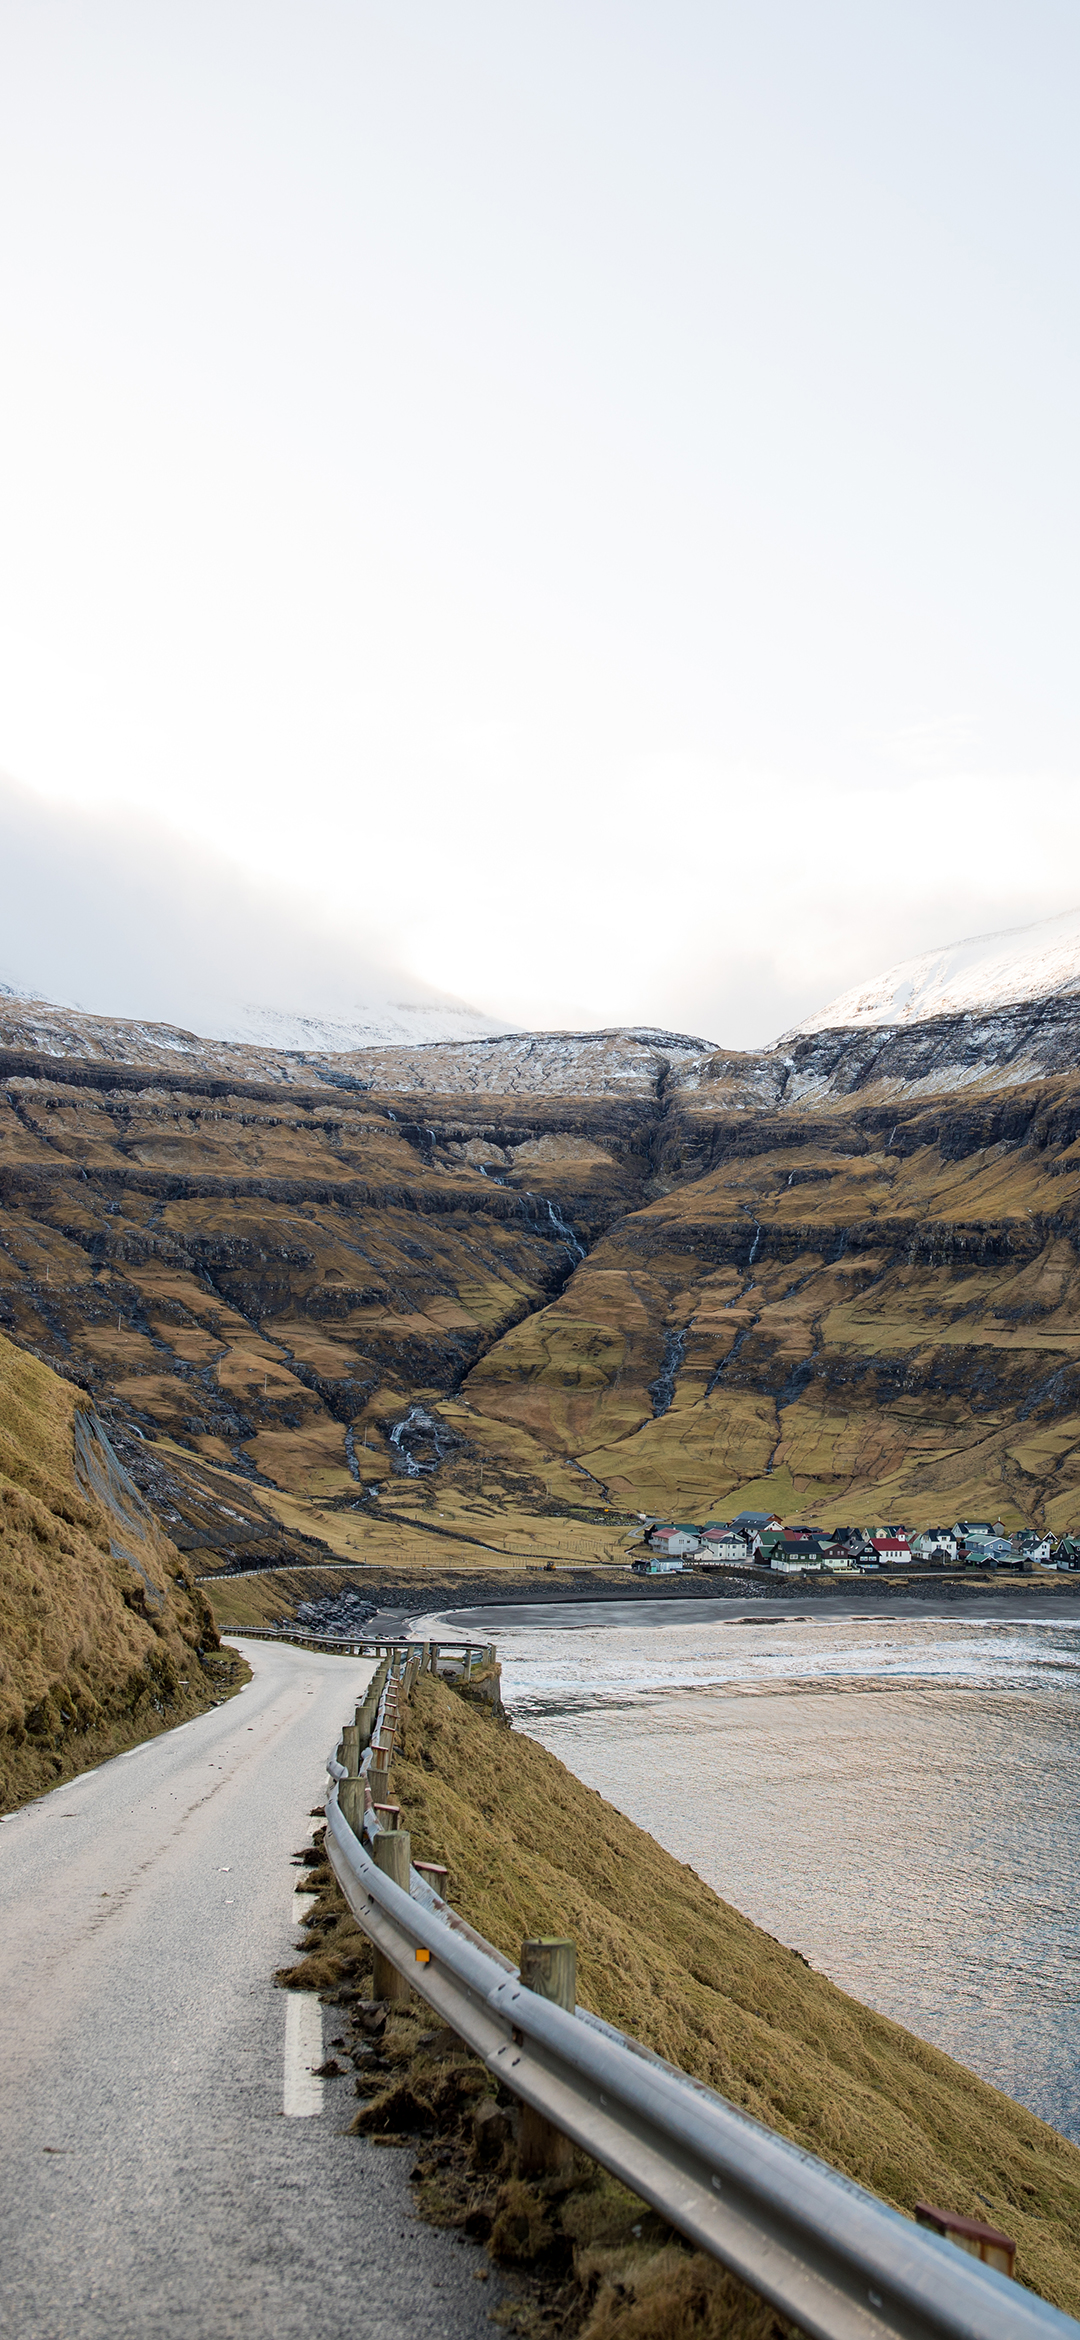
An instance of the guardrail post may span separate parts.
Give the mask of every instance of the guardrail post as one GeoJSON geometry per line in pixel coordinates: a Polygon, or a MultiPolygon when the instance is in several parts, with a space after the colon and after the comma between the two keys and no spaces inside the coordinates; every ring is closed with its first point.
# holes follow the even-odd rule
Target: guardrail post
{"type": "MultiPolygon", "coordinates": [[[[380,1831],[374,1841],[375,1865],[408,1893],[411,1855],[411,1836],[406,1830],[380,1831]]],[[[376,1947],[373,1962],[373,1997],[377,2000],[398,2000],[408,1997],[411,1983],[376,1947]]]]}
{"type": "Polygon", "coordinates": [[[373,1749],[373,1759],[367,1775],[367,1784],[370,1789],[373,1803],[380,1801],[386,1803],[389,1799],[389,1750],[380,1747],[373,1749]]]}
{"type": "Polygon", "coordinates": [[[338,1782],[338,1802],[343,1818],[356,1836],[362,1840],[364,1809],[364,1781],[358,1777],[351,1777],[338,1782]]]}
{"type": "Polygon", "coordinates": [[[414,1865],[417,1873],[441,1899],[447,1899],[448,1870],[445,1865],[428,1862],[416,1862],[414,1865]]]}
{"type": "MultiPolygon", "coordinates": [[[[520,1968],[521,1983],[538,1994],[573,2013],[576,2003],[576,1946],[572,1940],[561,1938],[533,1938],[522,1941],[520,1968]]],[[[517,2159],[518,2173],[524,2176],[563,2169],[573,2155],[573,2144],[544,2116],[525,2103],[522,2107],[517,2159]]]]}
{"type": "Polygon", "coordinates": [[[339,1759],[350,1776],[355,1776],[359,1769],[359,1734],[355,1724],[343,1726],[339,1759]]]}

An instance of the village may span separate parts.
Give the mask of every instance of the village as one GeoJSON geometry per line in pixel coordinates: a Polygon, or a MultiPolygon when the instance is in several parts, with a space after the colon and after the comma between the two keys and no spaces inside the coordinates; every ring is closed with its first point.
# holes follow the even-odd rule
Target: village
{"type": "Polygon", "coordinates": [[[841,1527],[834,1530],[782,1523],[777,1515],[762,1511],[741,1511],[732,1521],[712,1520],[702,1525],[650,1521],[643,1530],[644,1551],[630,1562],[634,1573],[651,1575],[677,1573],[688,1566],[696,1572],[757,1568],[785,1575],[906,1570],[1010,1569],[1023,1572],[1037,1567],[1061,1570],[1080,1569],[1080,1538],[1067,1533],[1059,1538],[1030,1528],[1008,1533],[1001,1523],[964,1519],[947,1526],[911,1531],[897,1522],[876,1528],[841,1527]]]}

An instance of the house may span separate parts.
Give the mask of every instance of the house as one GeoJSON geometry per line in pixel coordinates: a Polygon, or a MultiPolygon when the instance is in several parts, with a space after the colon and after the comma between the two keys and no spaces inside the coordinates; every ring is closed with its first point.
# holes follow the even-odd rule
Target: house
{"type": "Polygon", "coordinates": [[[790,1539],[785,1536],[772,1540],[769,1555],[769,1565],[772,1570],[783,1573],[801,1573],[821,1570],[822,1562],[817,1542],[806,1538],[790,1539]]]}
{"type": "Polygon", "coordinates": [[[981,1541],[1004,1532],[1000,1524],[996,1527],[987,1521],[961,1520],[954,1524],[953,1533],[957,1539],[966,1542],[973,1540],[981,1541]]]}
{"type": "Polygon", "coordinates": [[[1050,1560],[1053,1548],[1053,1538],[1048,1534],[1042,1534],[1033,1530],[1025,1530],[1019,1532],[1013,1539],[1014,1544],[1025,1560],[1034,1563],[1044,1565],[1050,1560]]]}
{"type": "Polygon", "coordinates": [[[653,1551],[670,1559],[681,1559],[697,1551],[700,1542],[696,1528],[684,1526],[658,1526],[651,1529],[648,1541],[653,1551]]]}
{"type": "Polygon", "coordinates": [[[683,1561],[681,1557],[670,1558],[657,1555],[652,1555],[646,1558],[635,1559],[631,1563],[632,1572],[650,1576],[664,1574],[680,1573],[683,1569],[683,1561]]]}
{"type": "Polygon", "coordinates": [[[756,1511],[743,1511],[737,1515],[731,1524],[735,1529],[756,1530],[761,1533],[767,1530],[778,1529],[780,1525],[779,1516],[772,1512],[756,1511]]]}
{"type": "Polygon", "coordinates": [[[845,1555],[850,1562],[865,1556],[873,1557],[870,1539],[865,1531],[856,1527],[847,1528],[839,1527],[830,1532],[823,1529],[823,1547],[845,1555]]]}
{"type": "Polygon", "coordinates": [[[698,1566],[721,1564],[751,1564],[753,1557],[753,1550],[748,1538],[737,1531],[717,1523],[709,1523],[701,1533],[698,1566]]]}
{"type": "Polygon", "coordinates": [[[911,1546],[913,1557],[925,1564],[944,1566],[954,1564],[957,1556],[957,1539],[950,1531],[943,1529],[927,1529],[915,1537],[911,1546]]]}
{"type": "Polygon", "coordinates": [[[879,1565],[887,1567],[910,1564],[912,1557],[911,1548],[907,1541],[893,1534],[878,1533],[871,1536],[871,1545],[879,1565]]]}
{"type": "Polygon", "coordinates": [[[835,1571],[847,1570],[852,1566],[856,1555],[844,1540],[829,1540],[819,1546],[819,1556],[823,1568],[835,1571]]]}
{"type": "Polygon", "coordinates": [[[990,1566],[1022,1564],[1025,1556],[1016,1550],[1011,1539],[995,1532],[988,1537],[968,1540],[965,1556],[969,1565],[986,1565],[990,1566]]]}

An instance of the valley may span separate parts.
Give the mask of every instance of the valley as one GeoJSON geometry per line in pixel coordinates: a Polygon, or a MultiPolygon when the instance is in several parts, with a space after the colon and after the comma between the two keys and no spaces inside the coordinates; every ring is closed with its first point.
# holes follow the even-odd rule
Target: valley
{"type": "Polygon", "coordinates": [[[808,1521],[903,1517],[915,1527],[965,1511],[1062,1528],[1072,1520],[1080,1430],[1080,1105],[1074,1004],[1068,998],[904,1027],[812,1032],[753,1056],[667,1033],[531,1034],[320,1056],[258,1048],[8,1002],[0,1017],[0,1329],[90,1397],[163,1529],[201,1574],[310,1566],[402,1577],[624,1566],[637,1512],[702,1518],[758,1503],[808,1521]]]}

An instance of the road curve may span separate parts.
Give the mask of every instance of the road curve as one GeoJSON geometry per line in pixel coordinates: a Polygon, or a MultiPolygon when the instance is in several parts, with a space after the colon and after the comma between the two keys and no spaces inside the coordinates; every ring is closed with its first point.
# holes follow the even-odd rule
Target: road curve
{"type": "Polygon", "coordinates": [[[239,1639],[254,1680],[225,1705],[71,1782],[0,1822],[0,2331],[14,2340],[302,2340],[489,2340],[496,2285],[473,2280],[480,2256],[414,2220],[406,2177],[412,2156],[344,2136],[353,2105],[347,2080],[312,2081],[314,2001],[275,1990],[271,1978],[296,1939],[289,1855],[305,1841],[311,1807],[322,1801],[326,1754],[372,1668],[365,1662],[239,1639]]]}

